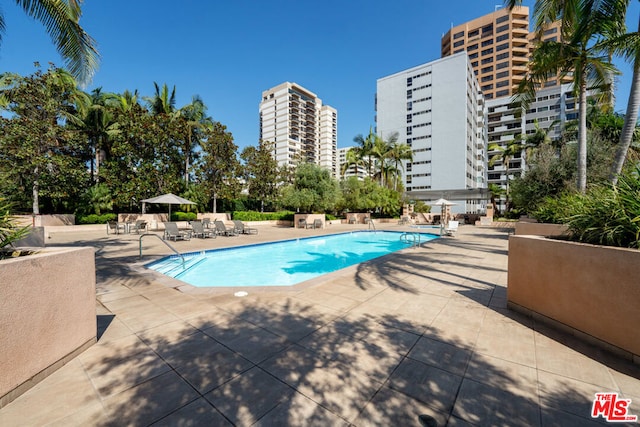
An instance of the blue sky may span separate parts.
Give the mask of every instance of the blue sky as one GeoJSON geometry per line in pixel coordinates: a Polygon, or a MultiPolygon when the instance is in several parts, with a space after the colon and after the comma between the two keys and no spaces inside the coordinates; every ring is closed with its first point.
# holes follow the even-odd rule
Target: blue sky
{"type": "MultiPolygon", "coordinates": [[[[499,0],[454,0],[445,2],[430,0],[326,0],[322,2],[299,0],[183,0],[179,2],[164,0],[84,0],[81,24],[96,41],[101,57],[100,67],[86,91],[99,86],[110,93],[137,89],[142,96],[152,96],[155,83],[176,86],[177,108],[189,103],[193,95],[201,95],[210,115],[227,126],[240,148],[258,143],[259,104],[262,92],[285,81],[296,82],[317,94],[323,102],[338,110],[338,147],[352,146],[355,135],[368,133],[369,127],[374,125],[374,99],[377,79],[440,57],[440,37],[451,27],[491,12],[503,3],[499,0]]],[[[34,71],[33,62],[63,64],[41,24],[28,18],[11,0],[0,3],[6,19],[6,31],[0,49],[0,72],[8,71],[28,75],[34,71]]],[[[623,73],[618,84],[616,111],[625,112],[632,70],[628,65],[618,62],[623,73]]],[[[635,30],[640,9],[637,1],[631,1],[629,28],[635,30]]],[[[533,1],[524,1],[525,5],[532,6],[533,1]]]]}

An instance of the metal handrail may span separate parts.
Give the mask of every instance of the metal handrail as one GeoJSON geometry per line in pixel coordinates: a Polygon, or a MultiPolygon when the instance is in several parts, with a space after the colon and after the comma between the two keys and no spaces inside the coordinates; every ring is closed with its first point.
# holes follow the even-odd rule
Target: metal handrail
{"type": "Polygon", "coordinates": [[[405,232],[399,236],[401,241],[402,239],[405,243],[409,243],[408,238],[410,235],[413,239],[413,247],[420,247],[421,243],[421,238],[420,233],[410,232],[405,232]]]}
{"type": "Polygon", "coordinates": [[[184,256],[181,254],[165,240],[156,234],[144,234],[140,236],[139,241],[139,258],[142,258],[142,239],[146,236],[153,236],[159,239],[164,244],[168,247],[176,254],[181,258],[182,262],[182,266],[184,269],[185,260],[184,256]]]}
{"type": "Polygon", "coordinates": [[[368,226],[369,231],[372,227],[374,231],[377,231],[375,227],[375,223],[374,225],[373,220],[374,219],[370,218],[369,217],[368,226]]]}

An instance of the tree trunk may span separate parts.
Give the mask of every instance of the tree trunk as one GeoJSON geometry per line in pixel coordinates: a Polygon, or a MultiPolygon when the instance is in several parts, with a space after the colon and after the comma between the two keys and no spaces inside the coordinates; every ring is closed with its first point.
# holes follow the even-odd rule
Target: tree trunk
{"type": "Polygon", "coordinates": [[[577,188],[579,192],[584,194],[586,192],[587,176],[587,128],[586,124],[587,108],[587,99],[586,80],[584,77],[580,83],[579,92],[579,125],[578,132],[577,163],[577,188]]]}
{"type": "MultiPolygon", "coordinates": [[[[632,84],[628,101],[624,124],[617,147],[615,158],[610,175],[610,180],[613,185],[617,184],[618,177],[622,170],[627,156],[628,150],[632,141],[637,121],[638,113],[640,109],[640,58],[635,58],[633,66],[633,70],[632,84]]],[[[639,18],[638,30],[640,33],[640,16],[639,18]]]]}
{"type": "Polygon", "coordinates": [[[213,196],[213,203],[212,207],[213,213],[217,213],[217,195],[214,191],[213,196]]]}
{"type": "Polygon", "coordinates": [[[33,206],[32,204],[33,214],[35,215],[39,215],[39,183],[38,181],[39,169],[37,165],[34,170],[34,177],[35,177],[32,188],[33,206]]]}

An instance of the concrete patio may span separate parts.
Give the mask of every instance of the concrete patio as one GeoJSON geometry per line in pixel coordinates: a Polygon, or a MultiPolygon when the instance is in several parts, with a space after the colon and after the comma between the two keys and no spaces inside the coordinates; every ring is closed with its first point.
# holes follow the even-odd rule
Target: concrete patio
{"type": "MultiPolygon", "coordinates": [[[[610,391],[632,400],[630,414],[640,415],[640,367],[506,309],[508,232],[496,229],[461,226],[455,238],[443,238],[333,273],[292,288],[252,289],[246,297],[234,297],[235,288],[199,291],[140,268],[137,235],[106,235],[105,231],[52,232],[47,246],[83,245],[96,247],[99,342],[0,411],[1,426],[143,426],[147,425],[264,426],[350,425],[357,426],[417,426],[420,413],[434,417],[439,426],[583,426],[608,424],[601,418],[590,418],[594,393],[610,391]]],[[[258,235],[171,242],[180,252],[360,229],[366,226],[336,224],[319,231],[260,225],[258,235]]],[[[171,253],[157,238],[144,238],[144,261],[171,253]]],[[[408,228],[390,223],[386,228],[400,231],[408,228]]]]}

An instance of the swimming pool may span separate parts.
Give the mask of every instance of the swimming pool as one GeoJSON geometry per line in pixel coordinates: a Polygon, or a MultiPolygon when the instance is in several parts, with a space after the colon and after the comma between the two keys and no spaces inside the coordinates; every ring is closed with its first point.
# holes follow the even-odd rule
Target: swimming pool
{"type": "Polygon", "coordinates": [[[425,233],[411,233],[411,239],[401,238],[404,233],[383,231],[358,231],[347,233],[336,234],[245,246],[212,250],[203,252],[184,254],[185,262],[183,267],[181,258],[176,256],[167,257],[147,265],[149,268],[197,287],[226,287],[289,286],[356,264],[409,247],[414,244],[413,234],[422,242],[438,238],[434,235],[425,233]]]}

